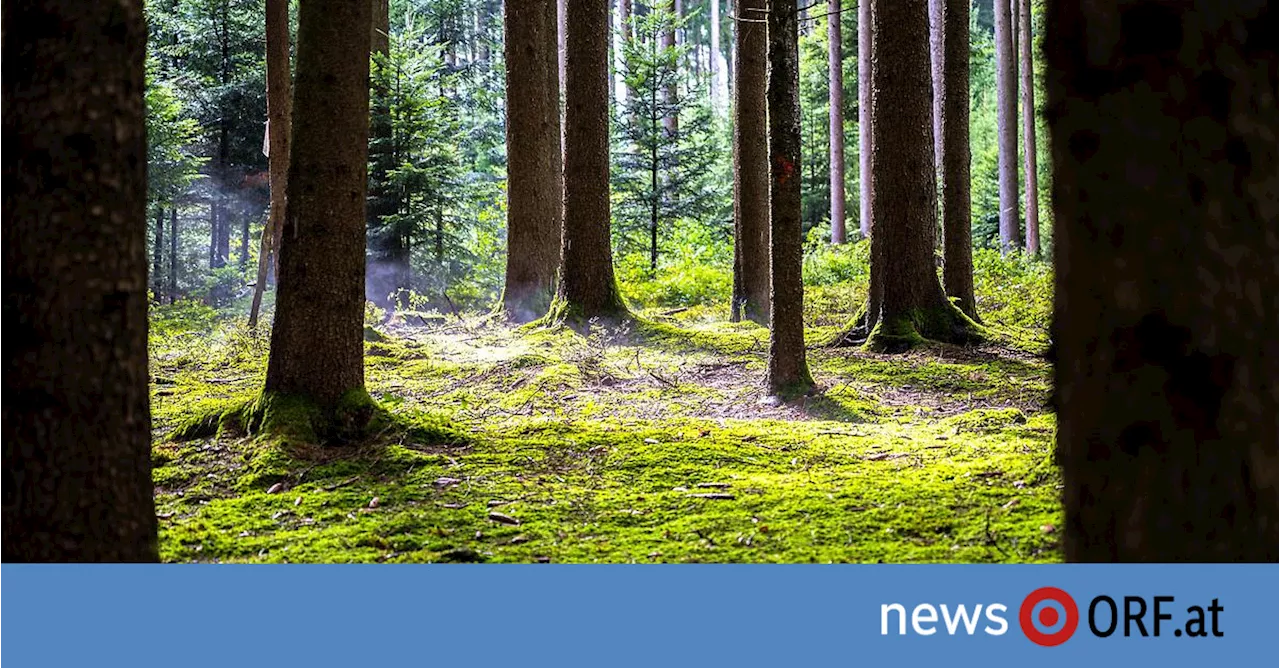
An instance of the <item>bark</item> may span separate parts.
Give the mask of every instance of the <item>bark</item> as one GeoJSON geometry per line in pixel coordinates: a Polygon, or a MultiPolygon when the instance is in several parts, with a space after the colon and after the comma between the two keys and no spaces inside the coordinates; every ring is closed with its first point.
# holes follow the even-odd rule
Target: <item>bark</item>
{"type": "Polygon", "coordinates": [[[372,4],[339,0],[309,0],[299,6],[297,64],[286,222],[280,256],[277,304],[265,390],[266,394],[293,395],[331,412],[348,393],[364,391],[363,346],[365,215],[369,105],[369,40],[372,4]]]}
{"type": "MultiPolygon", "coordinates": [[[[769,199],[766,89],[768,40],[766,24],[754,21],[738,21],[735,29],[736,57],[733,115],[735,254],[734,290],[732,319],[746,318],[763,325],[768,325],[770,312],[769,199]]],[[[767,0],[738,0],[742,17],[763,19],[767,0]]]]}
{"type": "Polygon", "coordinates": [[[1032,21],[1030,0],[1020,0],[1021,6],[1019,17],[1021,37],[1020,42],[1021,61],[1024,151],[1026,242],[1026,253],[1033,257],[1040,257],[1038,202],[1035,96],[1034,89],[1034,72],[1032,52],[1032,21]]]}
{"type": "Polygon", "coordinates": [[[911,347],[925,338],[962,343],[978,338],[977,326],[946,299],[937,278],[934,254],[936,235],[936,187],[933,152],[929,43],[918,35],[928,35],[928,0],[872,0],[872,36],[871,109],[873,146],[888,148],[872,152],[869,176],[872,196],[877,203],[872,238],[872,282],[880,285],[878,312],[870,307],[867,316],[875,321],[866,344],[873,349],[896,351],[911,347]]]}
{"type": "Polygon", "coordinates": [[[247,268],[249,256],[250,230],[250,217],[247,212],[237,206],[236,213],[240,222],[241,229],[239,267],[242,272],[247,268]]]}
{"type": "Polygon", "coordinates": [[[628,314],[618,290],[612,260],[610,225],[608,53],[608,3],[600,0],[567,0],[566,10],[575,19],[567,24],[565,76],[564,179],[564,229],[562,249],[562,270],[559,294],[565,319],[579,323],[594,318],[621,318],[628,314]]]}
{"type": "Polygon", "coordinates": [[[150,283],[152,287],[156,303],[162,303],[164,288],[163,265],[165,211],[162,206],[156,206],[155,225],[153,246],[152,271],[150,283]]]}
{"type": "Polygon", "coordinates": [[[143,92],[146,31],[141,0],[97,3],[74,0],[4,3],[3,135],[6,151],[3,173],[3,269],[5,334],[2,444],[4,465],[2,531],[5,562],[144,562],[157,560],[157,525],[152,496],[147,342],[146,157],[143,92]]]}
{"type": "Polygon", "coordinates": [[[277,264],[287,202],[292,101],[291,90],[289,15],[289,0],[266,0],[266,49],[270,199],[268,218],[262,234],[257,279],[249,319],[249,327],[257,327],[262,299],[272,264],[277,264]]]}
{"type": "Polygon", "coordinates": [[[1016,57],[1014,46],[1014,35],[1016,28],[1011,12],[1011,0],[995,0],[994,5],[995,18],[997,113],[998,178],[999,184],[999,234],[1002,253],[1019,247],[1018,167],[1017,163],[1018,151],[1016,57]]]}
{"type": "Polygon", "coordinates": [[[386,55],[389,51],[389,33],[390,29],[389,20],[389,0],[371,0],[372,4],[371,39],[370,52],[386,55]]]}
{"type": "Polygon", "coordinates": [[[871,81],[871,0],[858,0],[858,77],[859,167],[860,207],[859,216],[860,232],[864,238],[872,235],[872,195],[870,187],[870,157],[873,150],[870,113],[871,81]]]}
{"type": "Polygon", "coordinates": [[[969,139],[970,91],[969,39],[970,7],[968,0],[931,0],[933,40],[933,75],[936,170],[941,182],[940,186],[943,241],[943,280],[945,292],[967,316],[978,321],[974,291],[971,232],[971,156],[969,139]]]}
{"type": "MultiPolygon", "coordinates": [[[[620,64],[625,62],[623,54],[633,38],[632,24],[632,0],[618,0],[619,23],[621,34],[619,41],[619,53],[617,60],[620,64]]],[[[622,90],[623,94],[620,98],[620,105],[636,93],[625,82],[625,72],[619,67],[620,74],[624,79],[622,90]]]]}
{"type": "Polygon", "coordinates": [[[831,208],[831,243],[842,244],[846,242],[846,230],[845,211],[846,205],[845,182],[845,146],[844,135],[843,88],[844,84],[840,12],[840,0],[829,0],[828,32],[829,48],[829,130],[831,208]]]}
{"type": "MultiPolygon", "coordinates": [[[[662,45],[663,49],[674,50],[678,45],[676,25],[680,17],[678,0],[667,0],[663,8],[669,15],[670,21],[663,32],[662,45]]],[[[679,129],[678,113],[673,112],[663,118],[663,125],[669,141],[676,142],[679,129]]],[[[669,85],[664,88],[663,95],[664,103],[668,109],[674,109],[678,95],[677,77],[673,77],[669,85]]],[[[677,60],[676,69],[680,68],[677,60]]]]}
{"type": "Polygon", "coordinates": [[[168,280],[168,291],[169,303],[175,303],[178,297],[179,263],[179,248],[178,244],[179,234],[179,226],[177,205],[170,207],[170,223],[169,242],[170,262],[168,280]]]}
{"type": "Polygon", "coordinates": [[[1056,351],[1057,456],[1064,477],[1065,557],[1078,562],[1277,562],[1277,200],[1275,3],[1255,1],[1228,5],[1121,0],[1103,7],[1065,1],[1048,4],[1046,112],[1053,156],[1056,289],[1053,339],[1056,351]]]}
{"type": "Polygon", "coordinates": [[[710,8],[710,51],[708,59],[708,68],[710,75],[711,92],[713,108],[718,113],[722,113],[725,105],[724,86],[723,82],[724,72],[720,63],[721,55],[720,0],[709,0],[710,8]]]}
{"type": "MultiPolygon", "coordinates": [[[[390,183],[389,173],[397,167],[398,158],[388,98],[392,83],[392,72],[379,69],[374,72],[373,89],[376,94],[374,108],[371,118],[370,180],[371,188],[366,208],[369,230],[370,251],[366,273],[367,296],[388,311],[404,305],[404,293],[410,286],[411,267],[408,241],[400,230],[390,229],[382,222],[388,217],[396,214],[401,207],[403,197],[390,183]]],[[[385,0],[374,0],[373,35],[384,35],[371,44],[371,54],[375,61],[385,63],[389,52],[389,10],[385,0]]]]}
{"type": "Polygon", "coordinates": [[[799,84],[798,24],[794,7],[775,2],[768,14],[768,73],[766,91],[768,118],[771,285],[771,332],[766,384],[769,395],[793,396],[808,393],[814,386],[805,357],[803,312],[801,198],[801,118],[798,89],[799,84]]]}
{"type": "Polygon", "coordinates": [[[507,3],[505,10],[508,114],[507,135],[508,165],[508,248],[503,306],[508,318],[518,322],[527,322],[546,313],[553,296],[561,249],[562,205],[563,184],[556,43],[556,0],[529,0],[521,3],[507,3]]]}

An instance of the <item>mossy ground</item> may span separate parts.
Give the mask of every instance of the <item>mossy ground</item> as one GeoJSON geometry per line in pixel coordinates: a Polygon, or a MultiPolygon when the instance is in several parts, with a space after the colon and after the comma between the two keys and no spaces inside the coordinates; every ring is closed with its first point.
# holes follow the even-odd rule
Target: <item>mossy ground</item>
{"type": "Polygon", "coordinates": [[[630,324],[632,332],[505,326],[496,318],[450,318],[427,325],[390,320],[366,346],[369,393],[399,422],[422,428],[394,430],[363,444],[337,447],[241,436],[231,433],[174,443],[175,428],[214,408],[252,401],[262,386],[267,336],[228,325],[183,333],[169,330],[153,342],[154,475],[163,557],[166,561],[411,562],[781,562],[1058,561],[1060,477],[1050,455],[1055,418],[1045,410],[1050,370],[1016,331],[978,349],[927,345],[901,355],[815,347],[835,333],[835,325],[810,330],[809,364],[823,392],[776,408],[761,403],[768,332],[754,325],[715,323],[695,310],[675,318],[654,310],[630,324]]]}

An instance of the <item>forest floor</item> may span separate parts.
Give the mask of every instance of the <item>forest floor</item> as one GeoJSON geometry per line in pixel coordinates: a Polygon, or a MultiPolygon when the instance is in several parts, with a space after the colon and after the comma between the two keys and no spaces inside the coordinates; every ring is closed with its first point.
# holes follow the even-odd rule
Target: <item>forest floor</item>
{"type": "Polygon", "coordinates": [[[154,479],[164,561],[307,562],[1034,562],[1059,560],[1060,478],[1051,458],[1054,417],[1047,409],[1051,367],[1014,333],[977,349],[934,345],[899,356],[817,346],[833,329],[811,329],[810,364],[822,394],[777,407],[760,402],[768,332],[756,326],[686,321],[679,326],[651,324],[662,315],[652,311],[637,331],[597,331],[586,337],[568,330],[512,328],[478,316],[406,322],[400,318],[378,328],[382,339],[365,344],[370,393],[397,416],[427,428],[392,434],[360,447],[324,447],[228,435],[178,442],[169,439],[177,426],[211,408],[251,399],[262,385],[267,337],[235,326],[158,333],[153,321],[154,479]]]}

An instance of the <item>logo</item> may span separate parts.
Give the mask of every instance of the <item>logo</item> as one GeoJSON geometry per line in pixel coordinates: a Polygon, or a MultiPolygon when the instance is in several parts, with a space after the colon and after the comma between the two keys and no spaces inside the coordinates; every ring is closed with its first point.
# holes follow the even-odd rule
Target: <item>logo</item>
{"type": "Polygon", "coordinates": [[[1079,622],[1079,612],[1075,601],[1063,590],[1052,587],[1042,587],[1029,594],[1022,603],[1019,612],[1019,624],[1027,638],[1039,645],[1048,647],[1060,645],[1070,639],[1076,630],[1079,622]]]}

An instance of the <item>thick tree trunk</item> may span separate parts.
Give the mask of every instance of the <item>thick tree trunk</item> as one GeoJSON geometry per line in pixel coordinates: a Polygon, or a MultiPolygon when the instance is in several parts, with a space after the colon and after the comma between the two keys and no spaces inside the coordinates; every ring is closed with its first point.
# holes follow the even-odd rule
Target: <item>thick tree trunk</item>
{"type": "Polygon", "coordinates": [[[289,0],[266,0],[266,60],[270,202],[267,222],[263,229],[257,279],[249,319],[249,327],[257,327],[261,304],[271,266],[278,263],[280,245],[287,199],[291,124],[292,88],[290,64],[289,0]]]}
{"type": "Polygon", "coordinates": [[[609,318],[625,317],[628,313],[617,287],[612,260],[610,225],[608,54],[608,3],[601,0],[567,0],[567,11],[575,19],[567,24],[565,77],[564,182],[564,232],[562,250],[562,272],[559,294],[566,320],[579,323],[594,317],[609,318]]]}
{"type": "Polygon", "coordinates": [[[896,351],[911,347],[925,338],[961,343],[978,338],[978,327],[946,299],[937,277],[934,256],[936,233],[936,186],[933,155],[929,44],[918,36],[928,34],[929,22],[927,0],[873,0],[871,29],[873,58],[871,89],[872,146],[885,148],[871,153],[870,184],[875,203],[872,244],[872,282],[880,285],[878,317],[871,308],[867,317],[875,321],[866,344],[873,349],[896,351]]]}
{"type": "Polygon", "coordinates": [[[843,100],[843,89],[844,85],[840,9],[840,0],[829,0],[828,32],[829,50],[829,130],[831,211],[831,243],[842,244],[846,241],[845,151],[843,100]]]}
{"type": "Polygon", "coordinates": [[[944,267],[943,278],[945,292],[967,316],[978,321],[974,291],[971,232],[971,197],[969,124],[970,84],[969,46],[970,5],[968,0],[931,0],[935,146],[936,150],[935,162],[940,183],[944,267]]]}
{"type": "Polygon", "coordinates": [[[371,41],[370,49],[371,53],[387,54],[389,50],[389,34],[390,30],[389,13],[390,0],[370,0],[372,4],[371,41]]]}
{"type": "Polygon", "coordinates": [[[871,0],[858,0],[858,78],[859,166],[860,208],[859,215],[860,232],[864,238],[872,235],[872,194],[870,188],[870,158],[873,148],[871,142],[871,120],[870,116],[871,78],[871,0]]]}
{"type": "Polygon", "coordinates": [[[1054,164],[1054,221],[1057,454],[1064,477],[1066,559],[1087,562],[1275,562],[1277,558],[1277,199],[1275,2],[1201,4],[1124,0],[1099,7],[1064,0],[1048,3],[1047,110],[1054,164]]]}
{"type": "Polygon", "coordinates": [[[4,4],[3,135],[7,151],[3,171],[3,272],[5,325],[3,415],[3,557],[6,562],[144,562],[157,560],[157,525],[152,497],[147,341],[146,158],[143,93],[146,31],[141,0],[101,3],[67,0],[4,4]]]}
{"type": "Polygon", "coordinates": [[[735,268],[732,316],[735,321],[742,317],[767,326],[770,315],[770,290],[768,134],[766,98],[768,34],[766,24],[759,22],[765,18],[766,0],[739,0],[739,10],[743,17],[756,20],[737,22],[735,31],[736,57],[733,115],[734,214],[735,222],[735,268]]]}
{"type": "Polygon", "coordinates": [[[286,227],[280,254],[278,295],[265,390],[267,394],[293,395],[331,413],[349,393],[364,394],[363,335],[365,247],[365,202],[369,116],[369,32],[372,4],[342,0],[309,0],[298,7],[297,85],[295,92],[286,227]]]}
{"type": "Polygon", "coordinates": [[[1021,37],[1020,42],[1021,61],[1024,152],[1024,173],[1026,200],[1025,208],[1026,230],[1025,240],[1027,254],[1033,257],[1040,257],[1038,202],[1035,96],[1034,91],[1033,42],[1031,9],[1030,0],[1020,0],[1021,9],[1019,16],[1021,37]]]}
{"type": "Polygon", "coordinates": [[[1016,53],[1014,46],[1014,35],[1016,28],[1011,12],[1011,3],[1018,0],[994,0],[995,21],[997,110],[998,184],[999,190],[999,234],[1002,253],[1019,247],[1018,156],[1016,53]]]}
{"type": "Polygon", "coordinates": [[[559,105],[560,96],[556,52],[556,0],[528,0],[520,3],[507,3],[505,11],[507,79],[508,217],[508,247],[503,304],[507,317],[516,322],[528,322],[546,313],[554,294],[561,249],[563,183],[559,105]]]}
{"type": "Polygon", "coordinates": [[[794,6],[775,2],[768,13],[768,72],[766,92],[768,116],[771,286],[771,332],[766,387],[770,395],[788,397],[808,393],[814,386],[805,357],[803,312],[801,198],[801,152],[799,87],[798,23],[794,6]]]}

